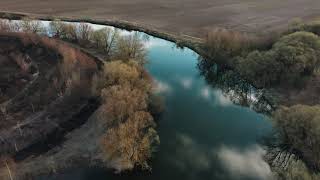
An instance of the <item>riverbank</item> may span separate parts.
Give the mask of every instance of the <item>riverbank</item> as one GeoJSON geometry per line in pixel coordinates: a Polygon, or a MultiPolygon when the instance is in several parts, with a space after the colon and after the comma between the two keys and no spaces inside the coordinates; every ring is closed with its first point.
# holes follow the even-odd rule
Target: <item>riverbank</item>
{"type": "Polygon", "coordinates": [[[50,21],[59,20],[67,22],[85,22],[100,25],[112,26],[117,28],[126,30],[131,31],[136,31],[143,32],[149,35],[170,41],[176,43],[180,47],[187,47],[191,49],[200,54],[203,54],[200,47],[203,45],[204,41],[203,39],[185,35],[177,35],[163,31],[153,27],[149,26],[142,25],[138,23],[134,23],[126,21],[107,19],[102,20],[98,19],[90,18],[78,18],[70,16],[52,16],[42,15],[27,13],[21,13],[1,11],[0,14],[0,18],[15,20],[22,20],[23,18],[27,18],[41,20],[50,21]]]}
{"type": "MultiPolygon", "coordinates": [[[[256,139],[260,137],[262,132],[268,132],[269,127],[268,122],[264,121],[262,116],[247,108],[235,105],[226,98],[218,88],[211,88],[203,78],[199,76],[197,66],[197,55],[192,51],[188,49],[180,50],[173,45],[175,44],[156,38],[150,37],[150,42],[145,42],[146,47],[151,48],[152,53],[149,54],[152,59],[150,70],[155,77],[165,83],[171,84],[166,88],[159,82],[159,91],[166,93],[167,90],[177,94],[171,100],[181,102],[170,107],[169,114],[165,115],[166,119],[159,121],[160,127],[164,129],[162,136],[164,139],[165,144],[162,148],[160,154],[156,156],[155,165],[155,172],[149,175],[163,180],[163,168],[168,169],[166,174],[171,177],[180,174],[175,171],[170,171],[170,169],[179,169],[180,173],[184,171],[182,167],[173,162],[171,157],[176,157],[176,153],[174,145],[176,141],[180,144],[178,148],[188,147],[198,149],[198,144],[195,140],[204,138],[203,133],[207,134],[212,139],[216,141],[208,141],[209,147],[200,155],[205,157],[206,152],[210,152],[216,149],[215,153],[219,153],[220,148],[225,142],[223,137],[226,137],[227,142],[239,148],[243,147],[251,150],[251,145],[256,144],[256,139]],[[174,70],[170,71],[173,62],[177,63],[174,70]],[[232,127],[235,134],[227,134],[232,127]],[[176,122],[174,127],[167,124],[169,122],[176,122]],[[195,121],[198,112],[201,120],[195,121]],[[196,128],[200,133],[194,134],[192,133],[196,128]],[[225,111],[231,112],[224,115],[220,113],[225,111]],[[194,104],[202,104],[195,109],[194,104]],[[183,132],[176,130],[185,127],[183,132]],[[214,132],[218,132],[221,138],[217,138],[217,134],[214,132]],[[245,133],[250,129],[251,134],[245,133]],[[162,57],[164,54],[168,54],[169,56],[162,57]],[[191,77],[191,84],[188,82],[191,77]],[[164,73],[165,76],[158,75],[164,73]],[[215,117],[214,122],[211,117],[215,117]],[[234,116],[235,113],[240,116],[234,116]],[[216,107],[212,109],[212,105],[216,107]],[[233,124],[230,128],[229,124],[233,124]],[[178,116],[183,118],[176,118],[178,116]]],[[[57,172],[71,166],[85,165],[104,165],[98,156],[102,155],[101,150],[96,146],[101,142],[97,140],[103,136],[104,126],[100,125],[106,121],[100,121],[95,118],[98,113],[94,113],[90,120],[78,129],[71,132],[61,144],[40,156],[35,155],[23,161],[22,169],[21,173],[32,175],[46,174],[48,172],[57,172]],[[83,142],[86,142],[87,146],[83,146],[83,142]],[[42,163],[46,164],[44,167],[42,163]]],[[[198,167],[203,167],[201,160],[196,163],[189,163],[191,156],[193,156],[193,151],[188,152],[177,157],[177,162],[186,163],[187,166],[195,166],[197,170],[193,173],[198,173],[203,171],[198,167]]],[[[215,156],[210,157],[210,167],[220,166],[215,156]]],[[[212,171],[205,165],[204,169],[211,173],[212,171]]],[[[225,176],[229,176],[229,172],[224,172],[225,176]]],[[[224,167],[221,167],[219,171],[223,171],[224,167]]],[[[121,179],[121,175],[116,177],[121,179]]]]}
{"type": "MultiPolygon", "coordinates": [[[[117,28],[126,30],[130,31],[134,31],[143,32],[149,35],[163,39],[175,43],[179,47],[183,48],[184,47],[191,49],[202,57],[210,58],[207,53],[205,49],[205,40],[203,39],[189,36],[172,34],[150,26],[146,26],[141,24],[124,21],[109,19],[99,20],[101,19],[87,18],[80,18],[60,16],[51,16],[34,14],[24,13],[20,13],[0,11],[0,18],[15,20],[21,20],[25,18],[40,20],[49,21],[59,20],[67,22],[76,22],[74,23],[85,22],[100,25],[112,26],[117,28]]],[[[306,91],[300,92],[300,90],[292,89],[288,92],[286,91],[289,89],[269,88],[268,92],[270,92],[268,96],[273,98],[269,103],[275,106],[282,105],[305,104],[313,104],[318,101],[315,94],[316,90],[316,87],[312,86],[315,80],[311,80],[307,87],[306,91]],[[311,92],[312,96],[309,96],[311,92]]],[[[95,52],[91,49],[82,48],[82,50],[88,53],[93,53],[97,57],[101,56],[99,54],[95,54],[95,52]]],[[[252,37],[265,38],[273,38],[275,37],[261,36],[254,36],[252,37]]],[[[273,36],[278,36],[274,34],[281,34],[280,32],[273,34],[273,36]]],[[[234,67],[230,67],[228,68],[234,69],[234,67]]],[[[245,79],[247,77],[241,77],[245,79]]]]}
{"type": "Polygon", "coordinates": [[[73,0],[65,1],[63,0],[49,1],[44,2],[40,0],[17,0],[13,1],[7,0],[1,0],[0,5],[2,11],[32,13],[37,14],[72,17],[76,18],[89,17],[96,19],[111,19],[128,21],[149,26],[150,25],[160,30],[175,34],[184,34],[196,37],[203,38],[207,30],[217,26],[237,31],[257,33],[269,33],[286,27],[289,21],[294,18],[299,17],[305,20],[309,20],[319,16],[320,3],[316,0],[285,0],[281,1],[275,0],[264,1],[256,0],[222,0],[218,1],[204,0],[199,1],[189,0],[177,0],[173,1],[167,0],[150,1],[146,0],[107,0],[109,1],[95,0],[90,1],[82,0],[73,0]]]}
{"type": "MultiPolygon", "coordinates": [[[[57,171],[59,169],[64,169],[69,166],[77,166],[80,161],[88,167],[94,158],[99,156],[100,166],[108,166],[115,169],[122,169],[123,165],[119,164],[113,165],[109,162],[109,155],[106,151],[111,149],[103,147],[102,140],[108,143],[109,133],[106,137],[107,128],[116,133],[121,130],[115,129],[119,126],[131,127],[129,137],[122,137],[131,139],[132,131],[137,132],[132,144],[127,144],[137,148],[140,138],[144,139],[144,148],[138,151],[149,151],[150,155],[137,154],[140,158],[144,155],[145,159],[134,160],[128,159],[131,169],[138,163],[145,165],[153,151],[151,146],[148,150],[146,140],[150,141],[150,146],[156,145],[157,134],[151,113],[155,110],[150,99],[152,88],[152,79],[139,63],[143,59],[136,59],[136,56],[129,56],[121,49],[117,49],[117,57],[122,57],[123,61],[107,62],[99,57],[93,56],[90,51],[79,47],[80,41],[76,44],[49,37],[48,31],[41,35],[22,30],[25,24],[21,23],[20,31],[5,31],[0,33],[0,40],[1,50],[0,63],[4,65],[8,64],[8,68],[2,68],[0,74],[2,78],[6,78],[26,82],[26,87],[18,87],[16,91],[6,93],[12,84],[8,82],[1,83],[1,91],[0,134],[2,146],[0,150],[1,157],[0,170],[0,178],[7,178],[8,172],[12,172],[17,179],[32,179],[38,175],[57,171]],[[117,94],[120,85],[128,89],[122,93],[133,92],[125,101],[129,104],[118,103],[125,98],[122,94],[117,94]],[[70,142],[66,136],[77,131],[81,131],[70,142]],[[20,72],[34,78],[27,81],[25,77],[18,77],[20,72]],[[94,122],[87,125],[87,121],[93,116],[94,122]],[[88,155],[86,160],[82,161],[83,153],[88,155]],[[120,78],[123,84],[117,84],[117,78],[120,78]],[[60,149],[66,140],[67,147],[60,149]],[[124,108],[124,112],[118,112],[118,108],[124,108]],[[123,68],[131,72],[122,73],[123,68]],[[51,160],[53,156],[60,161],[51,160]],[[8,160],[14,164],[7,165],[8,160]],[[14,171],[17,167],[22,170],[14,171]],[[98,118],[92,114],[99,114],[98,118]],[[86,139],[86,146],[82,145],[86,139]],[[130,120],[125,121],[124,116],[130,120]],[[143,131],[148,128],[148,133],[143,131]],[[114,68],[108,70],[109,66],[114,68]],[[4,164],[8,167],[6,171],[4,164]],[[87,127],[82,132],[83,127],[87,127]]],[[[140,39],[136,39],[133,54],[137,55],[144,50],[140,39]]],[[[117,42],[122,41],[122,48],[129,46],[130,41],[124,37],[117,36],[117,42]]],[[[111,148],[118,146],[117,141],[111,148]]],[[[138,58],[145,58],[143,54],[138,58]]],[[[115,154],[119,151],[115,149],[115,154]]]]}

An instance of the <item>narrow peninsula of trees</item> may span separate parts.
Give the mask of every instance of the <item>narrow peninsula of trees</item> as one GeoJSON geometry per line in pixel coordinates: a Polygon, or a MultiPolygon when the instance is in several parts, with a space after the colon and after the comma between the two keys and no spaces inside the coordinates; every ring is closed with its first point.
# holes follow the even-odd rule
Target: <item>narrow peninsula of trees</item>
{"type": "Polygon", "coordinates": [[[159,144],[159,139],[155,129],[156,125],[151,114],[149,112],[149,105],[151,90],[151,82],[144,70],[136,61],[131,60],[129,61],[113,61],[105,64],[103,73],[100,75],[101,79],[98,87],[102,87],[101,95],[103,100],[103,104],[101,107],[100,118],[105,120],[107,125],[111,127],[101,141],[106,160],[108,163],[117,164],[118,170],[131,169],[138,166],[144,169],[150,169],[148,161],[151,157],[157,144],[159,144]]]}

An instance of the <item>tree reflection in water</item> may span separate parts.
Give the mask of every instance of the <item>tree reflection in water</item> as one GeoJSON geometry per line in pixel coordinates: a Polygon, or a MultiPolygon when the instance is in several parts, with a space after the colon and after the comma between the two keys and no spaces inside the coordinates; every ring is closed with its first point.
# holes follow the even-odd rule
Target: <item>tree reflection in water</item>
{"type": "Polygon", "coordinates": [[[205,79],[212,87],[221,89],[224,96],[228,98],[234,103],[238,105],[245,106],[249,107],[255,111],[263,113],[270,114],[274,108],[273,104],[268,97],[265,89],[258,89],[254,87],[254,86],[244,79],[240,77],[239,73],[236,72],[230,68],[226,66],[218,64],[212,60],[208,60],[203,58],[199,56],[197,65],[201,75],[204,76],[205,79]]]}

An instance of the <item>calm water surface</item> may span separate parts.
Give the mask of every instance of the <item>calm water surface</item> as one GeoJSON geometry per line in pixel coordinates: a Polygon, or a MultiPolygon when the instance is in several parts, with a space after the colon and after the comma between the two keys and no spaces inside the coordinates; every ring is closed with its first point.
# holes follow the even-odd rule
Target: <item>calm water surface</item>
{"type": "Polygon", "coordinates": [[[201,76],[197,67],[198,60],[198,55],[188,49],[183,50],[176,48],[174,44],[170,42],[156,38],[150,37],[146,44],[149,62],[146,67],[157,82],[158,85],[157,89],[158,93],[165,97],[167,109],[158,123],[158,131],[160,136],[161,144],[152,162],[152,173],[137,173],[122,175],[113,175],[112,173],[101,170],[93,169],[84,169],[68,170],[63,174],[44,179],[55,180],[114,180],[135,179],[144,180],[189,179],[218,180],[227,179],[269,179],[270,170],[268,166],[262,159],[264,152],[258,144],[260,140],[271,132],[271,124],[264,116],[255,112],[249,108],[233,104],[228,97],[224,96],[222,90],[215,88],[207,83],[204,78],[201,76]]]}

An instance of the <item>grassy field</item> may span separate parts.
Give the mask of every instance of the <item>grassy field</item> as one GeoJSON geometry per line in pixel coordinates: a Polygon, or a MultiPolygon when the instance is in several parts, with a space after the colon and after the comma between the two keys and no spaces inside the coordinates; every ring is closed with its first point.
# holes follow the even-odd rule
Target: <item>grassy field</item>
{"type": "Polygon", "coordinates": [[[282,28],[286,26],[289,20],[298,17],[305,19],[312,19],[320,16],[320,0],[270,0],[266,1],[258,0],[171,0],[159,0],[155,1],[145,0],[70,0],[56,0],[52,1],[34,0],[0,0],[0,11],[6,11],[30,13],[50,15],[55,15],[81,17],[88,17],[100,19],[109,19],[126,20],[132,22],[136,22],[140,24],[152,26],[161,30],[177,34],[183,34],[200,37],[209,29],[216,26],[229,28],[242,31],[255,32],[263,32],[282,28]]]}

